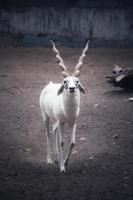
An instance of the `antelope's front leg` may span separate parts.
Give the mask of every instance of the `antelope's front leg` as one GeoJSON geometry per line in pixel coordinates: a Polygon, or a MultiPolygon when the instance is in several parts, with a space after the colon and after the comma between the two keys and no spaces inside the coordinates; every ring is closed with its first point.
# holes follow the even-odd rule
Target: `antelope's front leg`
{"type": "Polygon", "coordinates": [[[62,126],[61,122],[58,122],[58,126],[59,136],[59,154],[60,166],[60,170],[61,172],[65,171],[64,161],[63,156],[63,149],[64,145],[63,140],[63,124],[62,126]]]}
{"type": "Polygon", "coordinates": [[[75,138],[76,126],[76,122],[75,124],[70,126],[70,130],[71,128],[72,135],[69,148],[65,158],[64,165],[67,166],[71,152],[75,144],[75,138]]]}

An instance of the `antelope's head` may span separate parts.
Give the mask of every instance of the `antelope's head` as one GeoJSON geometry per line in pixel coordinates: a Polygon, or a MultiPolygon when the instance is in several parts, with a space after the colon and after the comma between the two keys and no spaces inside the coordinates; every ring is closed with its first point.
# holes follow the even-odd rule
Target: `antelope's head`
{"type": "Polygon", "coordinates": [[[80,73],[80,69],[83,64],[83,60],[86,55],[87,49],[88,51],[88,46],[90,41],[87,42],[85,48],[83,50],[82,54],[79,59],[78,62],[78,63],[75,67],[75,69],[71,76],[68,71],[66,66],[65,65],[63,60],[53,41],[51,41],[51,42],[53,46],[53,51],[55,52],[57,60],[58,60],[59,64],[60,68],[61,66],[62,73],[64,77],[63,82],[59,90],[58,91],[58,95],[59,95],[65,90],[67,90],[69,94],[70,93],[74,93],[78,90],[83,93],[85,94],[86,92],[84,88],[80,82],[79,78],[78,77],[80,73]]]}

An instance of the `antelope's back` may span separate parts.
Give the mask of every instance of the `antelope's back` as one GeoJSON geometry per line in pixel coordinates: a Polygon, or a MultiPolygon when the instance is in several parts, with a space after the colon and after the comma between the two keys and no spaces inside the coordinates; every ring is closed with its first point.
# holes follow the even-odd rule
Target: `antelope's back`
{"type": "Polygon", "coordinates": [[[55,104],[57,100],[58,102],[57,98],[59,98],[57,94],[59,89],[61,85],[62,84],[55,84],[51,82],[42,90],[40,97],[40,106],[42,110],[46,110],[44,111],[46,112],[48,116],[53,117],[54,117],[54,112],[53,114],[54,108],[54,106],[55,104]]]}

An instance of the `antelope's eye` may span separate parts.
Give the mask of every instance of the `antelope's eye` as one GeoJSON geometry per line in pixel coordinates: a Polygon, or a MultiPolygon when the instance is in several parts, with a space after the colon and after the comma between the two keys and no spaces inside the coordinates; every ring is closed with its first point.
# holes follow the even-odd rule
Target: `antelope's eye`
{"type": "Polygon", "coordinates": [[[64,80],[64,84],[68,83],[66,82],[68,81],[64,80]]]}
{"type": "Polygon", "coordinates": [[[76,83],[77,84],[80,82],[77,80],[76,83]]]}

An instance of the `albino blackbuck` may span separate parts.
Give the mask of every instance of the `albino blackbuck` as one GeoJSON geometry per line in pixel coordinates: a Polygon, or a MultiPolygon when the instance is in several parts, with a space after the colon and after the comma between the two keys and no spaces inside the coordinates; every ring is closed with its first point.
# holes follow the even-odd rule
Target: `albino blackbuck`
{"type": "Polygon", "coordinates": [[[42,113],[44,125],[45,130],[47,139],[47,162],[48,164],[52,163],[52,155],[51,149],[50,134],[49,127],[50,121],[53,122],[54,147],[54,154],[55,158],[57,158],[59,162],[61,172],[65,171],[71,152],[75,144],[75,135],[77,123],[77,119],[79,115],[80,107],[80,92],[84,93],[85,94],[86,93],[84,88],[80,82],[78,77],[80,73],[80,69],[83,64],[83,60],[86,55],[86,51],[88,50],[89,41],[87,42],[85,47],[83,50],[82,54],[79,59],[78,63],[75,68],[75,71],[70,75],[67,68],[64,63],[62,58],[53,41],[51,41],[53,47],[53,51],[54,51],[59,62],[59,66],[61,67],[62,73],[64,77],[63,81],[61,84],[57,84],[50,82],[42,91],[40,97],[40,105],[42,113]],[[66,122],[69,126],[70,130],[69,130],[71,138],[69,146],[65,156],[64,153],[63,149],[64,143],[63,137],[64,133],[63,127],[66,122]]]}

